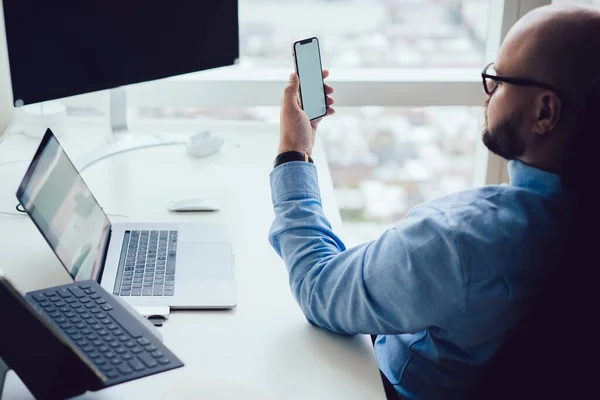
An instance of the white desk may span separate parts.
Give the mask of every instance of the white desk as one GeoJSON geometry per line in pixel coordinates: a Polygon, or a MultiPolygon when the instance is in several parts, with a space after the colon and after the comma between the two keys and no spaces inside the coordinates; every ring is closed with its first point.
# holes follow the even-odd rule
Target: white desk
{"type": "MultiPolygon", "coordinates": [[[[277,147],[278,133],[276,127],[221,130],[227,140],[220,154],[202,160],[188,158],[182,145],[134,151],[104,160],[85,171],[83,176],[106,213],[125,214],[133,220],[223,222],[231,228],[238,282],[238,307],[231,311],[181,312],[172,314],[160,331],[167,346],[186,363],[183,368],[81,396],[87,399],[166,399],[180,398],[259,399],[385,399],[370,340],[367,336],[341,337],[308,325],[291,294],[285,267],[268,243],[267,236],[273,217],[268,176],[277,147]],[[188,197],[212,197],[222,204],[222,212],[198,215],[168,213],[166,206],[170,199],[188,197]]],[[[0,216],[0,253],[3,259],[0,267],[22,292],[68,282],[69,278],[29,219],[21,217],[0,216]]],[[[38,143],[20,135],[7,137],[0,146],[0,211],[13,211],[16,203],[14,194],[26,164],[1,165],[5,161],[30,159],[38,143]]],[[[316,146],[314,157],[319,169],[324,207],[335,228],[341,229],[341,223],[334,197],[331,179],[321,148],[316,146]]],[[[73,159],[81,154],[81,149],[100,142],[103,137],[92,129],[83,130],[72,128],[61,141],[73,159]]],[[[4,391],[4,399],[29,399],[30,395],[12,371],[4,391]]]]}

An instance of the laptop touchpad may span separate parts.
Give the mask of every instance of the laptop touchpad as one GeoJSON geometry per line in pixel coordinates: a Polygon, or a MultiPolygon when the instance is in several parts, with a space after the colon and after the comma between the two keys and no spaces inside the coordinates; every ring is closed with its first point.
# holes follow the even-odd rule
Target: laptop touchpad
{"type": "Polygon", "coordinates": [[[232,256],[230,243],[180,242],[177,251],[177,269],[176,273],[177,279],[192,280],[229,280],[233,279],[232,264],[232,256]]]}

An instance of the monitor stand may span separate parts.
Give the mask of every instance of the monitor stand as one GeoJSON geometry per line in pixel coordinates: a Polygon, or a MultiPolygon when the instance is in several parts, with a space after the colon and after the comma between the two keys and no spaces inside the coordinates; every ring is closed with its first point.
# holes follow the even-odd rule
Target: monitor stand
{"type": "Polygon", "coordinates": [[[75,161],[75,165],[79,172],[80,172],[101,160],[111,156],[130,151],[145,148],[170,145],[179,145],[188,143],[185,140],[165,139],[152,135],[132,135],[128,129],[126,110],[127,110],[126,91],[123,87],[109,90],[110,102],[109,111],[110,129],[104,145],[97,149],[92,151],[75,161]]]}

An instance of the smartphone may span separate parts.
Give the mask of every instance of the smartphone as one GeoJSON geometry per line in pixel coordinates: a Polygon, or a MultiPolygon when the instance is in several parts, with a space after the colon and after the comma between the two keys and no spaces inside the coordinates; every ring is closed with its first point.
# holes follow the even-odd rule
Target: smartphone
{"type": "Polygon", "coordinates": [[[295,69],[299,78],[301,106],[311,121],[322,117],[327,114],[326,96],[322,72],[322,66],[320,53],[319,40],[315,37],[294,42],[292,52],[295,62],[295,69]]]}

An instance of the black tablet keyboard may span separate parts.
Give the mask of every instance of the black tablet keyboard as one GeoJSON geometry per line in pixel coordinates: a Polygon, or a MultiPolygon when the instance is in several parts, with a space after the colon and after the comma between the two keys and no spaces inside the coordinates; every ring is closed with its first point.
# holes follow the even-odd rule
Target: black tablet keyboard
{"type": "Polygon", "coordinates": [[[64,334],[106,378],[106,387],[179,367],[185,365],[159,340],[121,304],[95,281],[84,281],[27,293],[26,299],[64,334]]]}

